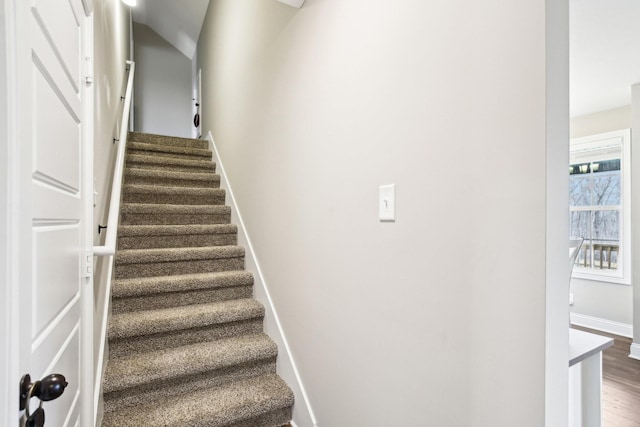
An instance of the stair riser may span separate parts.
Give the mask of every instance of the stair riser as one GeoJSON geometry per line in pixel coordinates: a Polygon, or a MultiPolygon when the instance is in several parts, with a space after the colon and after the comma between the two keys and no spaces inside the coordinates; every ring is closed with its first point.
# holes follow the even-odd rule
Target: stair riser
{"type": "Polygon", "coordinates": [[[184,138],[170,137],[159,135],[133,133],[129,135],[128,141],[131,142],[150,143],[162,146],[185,147],[200,149],[208,149],[209,142],[205,140],[197,140],[184,138]]]}
{"type": "Polygon", "coordinates": [[[144,162],[135,160],[126,160],[126,168],[132,168],[154,170],[160,170],[181,172],[208,173],[215,173],[215,164],[212,162],[201,163],[199,162],[186,165],[174,164],[169,164],[157,161],[152,161],[144,162]]]}
{"type": "Polygon", "coordinates": [[[133,264],[120,264],[116,263],[115,276],[116,279],[125,278],[178,275],[183,274],[200,273],[221,271],[244,270],[244,257],[234,257],[232,258],[210,259],[166,262],[156,262],[133,264]]]}
{"type": "Polygon", "coordinates": [[[245,271],[237,271],[219,274],[206,274],[199,276],[171,276],[155,280],[153,279],[135,279],[124,281],[114,281],[112,291],[112,299],[123,298],[144,297],[145,295],[158,294],[172,292],[186,292],[201,291],[219,288],[227,288],[247,286],[252,287],[254,282],[252,274],[245,271]]]}
{"type": "Polygon", "coordinates": [[[237,233],[229,233],[227,234],[210,234],[194,235],[172,236],[142,236],[120,237],[118,240],[118,249],[140,249],[161,248],[194,247],[219,246],[228,245],[237,245],[237,233]]]}
{"type": "Polygon", "coordinates": [[[267,426],[282,426],[288,424],[292,419],[292,407],[286,407],[278,410],[263,414],[254,418],[231,424],[228,424],[224,427],[244,427],[267,426]]]}
{"type": "Polygon", "coordinates": [[[215,171],[217,165],[208,158],[204,158],[197,160],[172,159],[171,157],[164,157],[160,159],[153,155],[149,155],[145,154],[141,155],[135,155],[127,154],[125,158],[125,163],[127,167],[149,166],[153,169],[158,169],[167,170],[171,167],[177,167],[188,172],[195,172],[200,169],[207,171],[215,171]]]}
{"type": "Polygon", "coordinates": [[[149,177],[133,176],[129,175],[125,177],[127,184],[153,185],[158,186],[187,187],[210,188],[220,188],[220,177],[215,175],[211,175],[212,179],[204,180],[197,180],[181,179],[169,178],[149,177]]]}
{"type": "Polygon", "coordinates": [[[127,167],[142,169],[155,170],[162,169],[167,171],[182,172],[188,173],[192,172],[197,173],[215,173],[215,168],[210,166],[200,166],[196,165],[190,166],[173,165],[169,164],[153,163],[142,163],[130,162],[132,163],[127,163],[127,167]]]}
{"type": "Polygon", "coordinates": [[[109,424],[108,412],[128,408],[133,408],[143,403],[165,397],[177,396],[199,390],[212,389],[221,385],[248,378],[275,372],[275,359],[271,358],[249,364],[231,367],[226,369],[207,372],[194,376],[183,377],[160,383],[154,383],[132,389],[104,394],[104,400],[105,418],[101,427],[127,427],[117,424],[109,424]]]}
{"type": "Polygon", "coordinates": [[[169,153],[157,151],[145,150],[138,149],[132,148],[127,149],[127,155],[137,155],[152,156],[156,158],[178,159],[185,160],[195,160],[199,161],[212,159],[212,155],[203,155],[192,153],[169,153]]]}
{"type": "Polygon", "coordinates": [[[182,306],[193,304],[200,304],[246,298],[251,298],[252,294],[252,286],[238,286],[236,287],[229,287],[198,290],[187,292],[177,292],[147,295],[123,298],[113,298],[112,305],[112,313],[115,314],[140,310],[148,310],[159,309],[182,306]]]}
{"type": "Polygon", "coordinates": [[[202,149],[182,146],[148,143],[143,143],[136,141],[128,141],[127,146],[127,150],[133,152],[161,153],[176,154],[183,154],[193,156],[197,156],[210,159],[212,156],[212,152],[207,148],[202,149]]]}
{"type": "Polygon", "coordinates": [[[179,192],[166,194],[148,193],[142,193],[127,191],[125,190],[123,197],[123,202],[128,203],[172,204],[191,205],[223,205],[225,202],[225,197],[224,192],[211,192],[207,194],[197,194],[181,193],[179,192]]]}
{"type": "Polygon", "coordinates": [[[262,332],[263,326],[262,321],[264,320],[260,317],[241,321],[219,324],[201,328],[195,328],[164,333],[134,337],[128,337],[116,340],[109,340],[109,347],[110,357],[118,357],[130,355],[140,352],[146,352],[172,348],[196,343],[213,341],[234,336],[247,335],[262,332]]]}
{"type": "Polygon", "coordinates": [[[121,225],[181,225],[204,224],[229,224],[231,220],[231,213],[217,214],[162,214],[140,213],[122,213],[120,217],[121,225]]]}

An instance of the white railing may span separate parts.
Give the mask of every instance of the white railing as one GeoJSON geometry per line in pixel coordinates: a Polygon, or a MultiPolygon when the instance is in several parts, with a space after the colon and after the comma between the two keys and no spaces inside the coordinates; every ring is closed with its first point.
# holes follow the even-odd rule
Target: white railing
{"type": "Polygon", "coordinates": [[[111,193],[105,242],[103,246],[93,246],[93,256],[108,256],[115,255],[117,230],[122,186],[122,178],[124,167],[124,162],[129,122],[130,108],[132,95],[133,81],[135,70],[135,63],[132,61],[127,61],[129,68],[129,72],[124,101],[116,161],[114,169],[113,179],[111,193]]]}

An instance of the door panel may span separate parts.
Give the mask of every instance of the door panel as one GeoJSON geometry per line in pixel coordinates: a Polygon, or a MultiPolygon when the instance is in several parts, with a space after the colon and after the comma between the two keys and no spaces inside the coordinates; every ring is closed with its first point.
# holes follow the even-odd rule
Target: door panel
{"type": "Polygon", "coordinates": [[[79,93],[81,74],[81,29],[80,25],[84,17],[80,15],[83,8],[76,5],[75,10],[70,3],[79,3],[77,2],[69,2],[63,5],[59,1],[43,0],[37,0],[33,2],[33,13],[34,17],[39,23],[45,35],[49,36],[53,49],[60,58],[61,65],[62,64],[69,79],[75,87],[77,93],[79,93]]]}
{"type": "MultiPolygon", "coordinates": [[[[79,413],[79,397],[80,389],[78,381],[70,381],[71,378],[80,378],[80,365],[77,363],[80,352],[80,326],[76,325],[61,341],[62,344],[58,343],[50,350],[45,344],[40,346],[35,349],[36,352],[45,351],[51,351],[52,359],[47,363],[42,359],[37,360],[32,367],[32,371],[37,378],[41,378],[52,372],[59,373],[63,372],[69,384],[62,395],[56,400],[49,402],[45,402],[44,407],[46,414],[46,427],[74,425],[65,423],[65,420],[74,418],[74,414],[79,413]]],[[[36,404],[37,399],[33,399],[32,404],[36,404]]],[[[57,331],[54,335],[60,335],[57,331]]]]}
{"type": "MultiPolygon", "coordinates": [[[[18,114],[20,141],[21,243],[20,248],[20,342],[19,366],[21,374],[29,373],[34,381],[52,373],[65,375],[68,385],[61,397],[43,405],[46,415],[46,426],[73,426],[79,424],[85,392],[91,395],[92,390],[83,390],[83,346],[82,299],[90,281],[81,271],[85,250],[91,243],[85,227],[85,211],[89,203],[83,177],[84,136],[82,118],[86,117],[84,100],[88,89],[82,84],[84,60],[83,49],[85,27],[91,20],[84,15],[81,0],[15,0],[17,16],[18,61],[16,77],[19,96],[18,114]]],[[[34,398],[31,403],[32,410],[40,403],[34,398]]]]}
{"type": "Polygon", "coordinates": [[[68,190],[60,188],[60,184],[56,183],[50,183],[47,176],[35,173],[33,177],[33,216],[36,220],[49,221],[53,220],[62,221],[69,218],[73,218],[74,214],[77,215],[77,211],[81,208],[82,202],[80,194],[76,195],[71,194],[68,190]],[[60,203],[59,198],[63,198],[64,202],[60,203]]]}
{"type": "Polygon", "coordinates": [[[34,226],[33,253],[33,264],[34,268],[32,282],[33,289],[32,302],[34,339],[48,327],[57,325],[65,311],[69,311],[69,304],[77,304],[80,297],[80,284],[78,280],[78,274],[80,270],[80,260],[77,255],[81,240],[80,236],[79,223],[69,225],[47,226],[34,226]],[[56,251],[55,248],[64,248],[56,251]]]}
{"type": "MultiPolygon", "coordinates": [[[[71,332],[62,343],[57,353],[53,353],[53,359],[48,365],[44,367],[43,375],[36,378],[40,378],[50,373],[64,373],[65,377],[69,384],[62,395],[54,401],[48,402],[44,404],[46,415],[46,427],[63,426],[67,426],[66,420],[73,418],[75,413],[79,412],[80,372],[80,365],[77,363],[80,356],[80,328],[78,324],[71,332]]],[[[39,369],[37,365],[33,368],[39,369]]]]}
{"type": "Polygon", "coordinates": [[[35,98],[39,100],[33,107],[33,116],[35,133],[34,138],[34,174],[49,178],[60,185],[60,189],[69,191],[77,195],[80,188],[80,139],[81,135],[78,117],[70,114],[64,103],[40,73],[35,73],[34,92],[35,98]],[[54,141],[50,140],[53,134],[60,140],[54,141]]]}
{"type": "Polygon", "coordinates": [[[55,360],[58,354],[66,348],[65,343],[70,342],[69,337],[74,336],[79,328],[77,318],[80,316],[79,305],[75,304],[70,304],[69,309],[60,319],[48,334],[41,334],[37,339],[33,340],[33,352],[50,355],[50,361],[43,358],[34,359],[32,366],[33,372],[32,378],[41,378],[50,373],[50,366],[53,360],[55,360]]]}
{"type": "Polygon", "coordinates": [[[60,56],[56,54],[55,40],[52,39],[45,33],[47,30],[34,21],[34,22],[40,30],[32,34],[32,54],[34,57],[33,62],[41,71],[46,76],[47,80],[55,86],[62,94],[61,98],[73,102],[73,110],[77,112],[80,102],[81,94],[78,90],[79,81],[74,77],[70,76],[65,63],[60,61],[60,56]]]}
{"type": "Polygon", "coordinates": [[[43,28],[36,24],[39,30],[34,32],[32,63],[33,67],[33,99],[38,100],[31,105],[32,111],[30,115],[34,123],[34,177],[47,177],[60,184],[62,189],[66,189],[77,194],[80,186],[80,179],[81,101],[76,90],[70,83],[63,71],[63,65],[53,53],[51,40],[46,40],[43,28]],[[54,134],[56,139],[52,140],[54,134]]]}

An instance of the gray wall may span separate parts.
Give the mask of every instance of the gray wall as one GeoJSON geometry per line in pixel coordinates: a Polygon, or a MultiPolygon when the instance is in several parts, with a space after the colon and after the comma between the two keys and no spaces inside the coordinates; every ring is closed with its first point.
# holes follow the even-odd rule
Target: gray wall
{"type": "MultiPolygon", "coordinates": [[[[633,324],[633,298],[631,286],[601,281],[595,281],[573,278],[571,282],[571,290],[574,295],[574,304],[571,308],[572,313],[590,316],[609,321],[617,322],[629,325],[633,324]]],[[[571,119],[571,137],[576,138],[623,129],[631,128],[631,106],[626,106],[614,109],[577,117],[571,119]]]]}
{"type": "MultiPolygon", "coordinates": [[[[543,0],[473,2],[464,0],[441,2],[332,1],[308,0],[300,11],[274,1],[212,0],[199,41],[199,64],[203,71],[203,132],[212,131],[285,332],[320,426],[356,425],[377,426],[540,426],[545,424],[545,359],[546,287],[557,286],[546,278],[546,76],[546,6],[543,0]],[[397,221],[383,224],[377,220],[378,185],[396,183],[397,221]]],[[[564,315],[557,329],[565,350],[547,349],[559,367],[558,388],[549,387],[549,398],[566,414],[566,320],[569,312],[564,301],[564,315]]],[[[560,415],[546,425],[567,425],[560,415]]],[[[559,216],[566,210],[566,193],[559,216]]],[[[560,139],[567,144],[567,128],[560,139]]]]}
{"type": "Polygon", "coordinates": [[[144,132],[186,137],[191,137],[192,117],[192,61],[184,55],[146,25],[134,23],[134,56],[136,63],[136,71],[134,91],[134,116],[135,130],[144,132]]]}

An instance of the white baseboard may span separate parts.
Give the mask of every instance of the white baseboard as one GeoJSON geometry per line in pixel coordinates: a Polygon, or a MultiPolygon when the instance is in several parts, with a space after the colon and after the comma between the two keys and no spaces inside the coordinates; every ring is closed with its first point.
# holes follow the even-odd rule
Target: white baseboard
{"type": "Polygon", "coordinates": [[[633,325],[622,323],[600,318],[577,313],[571,313],[570,316],[571,324],[617,335],[630,338],[633,338],[633,325]]]}
{"type": "Polygon", "coordinates": [[[264,323],[265,331],[276,343],[282,351],[278,353],[277,371],[293,391],[295,398],[292,427],[317,427],[317,423],[307,395],[280,322],[255,253],[236,202],[235,198],[218,151],[210,130],[205,138],[209,141],[209,146],[213,154],[213,160],[216,164],[216,171],[221,177],[220,188],[224,189],[228,196],[227,203],[231,206],[232,214],[232,222],[238,226],[238,244],[245,247],[245,268],[254,274],[254,297],[265,306],[265,316],[264,323]]]}
{"type": "Polygon", "coordinates": [[[632,343],[632,344],[630,348],[630,353],[629,357],[635,359],[640,360],[640,343],[632,343]]]}

